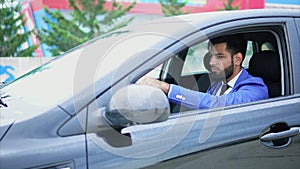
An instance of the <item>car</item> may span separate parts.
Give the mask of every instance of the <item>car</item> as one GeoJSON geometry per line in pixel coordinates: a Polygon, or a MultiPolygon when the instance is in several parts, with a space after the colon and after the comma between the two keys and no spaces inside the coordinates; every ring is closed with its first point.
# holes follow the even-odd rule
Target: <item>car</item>
{"type": "Polygon", "coordinates": [[[300,47],[300,10],[256,9],[254,10],[222,11],[166,17],[130,25],[110,33],[95,38],[36,68],[13,81],[1,87],[0,169],[32,168],[90,168],[223,168],[280,168],[295,169],[300,167],[300,47]],[[141,77],[149,76],[170,83],[174,83],[193,90],[205,92],[210,84],[209,72],[206,68],[205,56],[208,50],[209,39],[227,34],[235,34],[247,40],[247,52],[243,65],[252,74],[263,79],[268,88],[269,98],[241,104],[204,109],[192,109],[171,103],[160,89],[150,86],[136,84],[141,77]]]}

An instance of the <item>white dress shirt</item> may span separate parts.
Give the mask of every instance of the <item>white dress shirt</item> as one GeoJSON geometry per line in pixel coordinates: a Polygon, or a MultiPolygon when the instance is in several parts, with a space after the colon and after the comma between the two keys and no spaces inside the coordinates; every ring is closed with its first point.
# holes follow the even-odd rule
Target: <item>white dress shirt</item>
{"type": "MultiPolygon", "coordinates": [[[[231,91],[240,75],[242,71],[240,71],[234,78],[230,80],[227,84],[229,86],[228,89],[223,93],[226,94],[227,94],[231,91]]],[[[218,90],[217,94],[215,95],[219,96],[221,92],[222,85],[225,83],[222,81],[222,84],[218,90]]]]}

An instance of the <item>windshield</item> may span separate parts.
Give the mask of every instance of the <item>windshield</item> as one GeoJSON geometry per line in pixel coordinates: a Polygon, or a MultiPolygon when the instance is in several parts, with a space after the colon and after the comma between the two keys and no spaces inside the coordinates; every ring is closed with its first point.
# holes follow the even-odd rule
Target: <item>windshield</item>
{"type": "MultiPolygon", "coordinates": [[[[1,96],[3,99],[9,97],[13,97],[9,99],[26,98],[26,102],[29,102],[34,105],[41,107],[48,105],[52,105],[57,104],[61,101],[66,99],[73,95],[73,91],[72,84],[74,79],[76,67],[79,59],[81,55],[87,48],[95,43],[101,45],[99,42],[115,38],[120,35],[128,33],[128,31],[118,31],[101,36],[67,52],[62,56],[56,58],[47,63],[42,65],[27,73],[18,78],[1,89],[1,96]]],[[[88,55],[84,57],[89,58],[88,55]]]]}
{"type": "Polygon", "coordinates": [[[109,34],[85,44],[31,71],[27,73],[1,89],[1,97],[22,98],[32,105],[41,107],[60,104],[64,101],[73,97],[78,92],[91,85],[91,78],[93,82],[97,81],[117,68],[132,56],[144,50],[149,49],[156,44],[163,43],[163,35],[152,33],[140,33],[126,30],[116,33],[109,34]],[[74,86],[76,83],[76,90],[74,90],[74,86]]]}

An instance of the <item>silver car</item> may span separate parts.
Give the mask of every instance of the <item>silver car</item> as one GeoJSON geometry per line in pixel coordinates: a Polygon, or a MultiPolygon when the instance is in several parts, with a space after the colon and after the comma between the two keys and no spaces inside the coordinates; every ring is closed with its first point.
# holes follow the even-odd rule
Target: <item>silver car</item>
{"type": "Polygon", "coordinates": [[[14,81],[1,87],[0,118],[0,169],[31,168],[89,169],[108,168],[229,168],[263,168],[286,169],[299,168],[300,164],[300,34],[300,10],[276,10],[248,10],[215,12],[168,17],[129,26],[96,38],[25,74],[14,81]],[[238,34],[248,41],[247,54],[242,66],[254,75],[262,78],[268,87],[270,98],[258,101],[209,109],[192,110],[169,102],[165,94],[157,88],[135,84],[141,77],[148,76],[191,89],[205,92],[210,82],[208,72],[205,67],[205,56],[210,38],[227,34],[238,34]]]}

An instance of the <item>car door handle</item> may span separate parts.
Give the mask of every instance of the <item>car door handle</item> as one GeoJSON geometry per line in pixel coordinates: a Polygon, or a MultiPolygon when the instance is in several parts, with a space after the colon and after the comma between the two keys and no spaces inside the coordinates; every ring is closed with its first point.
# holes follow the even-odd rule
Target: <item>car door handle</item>
{"type": "Polygon", "coordinates": [[[261,141],[265,141],[265,142],[277,140],[281,139],[295,136],[299,134],[300,132],[300,127],[293,127],[288,130],[276,133],[269,133],[262,136],[260,137],[261,141]]]}

